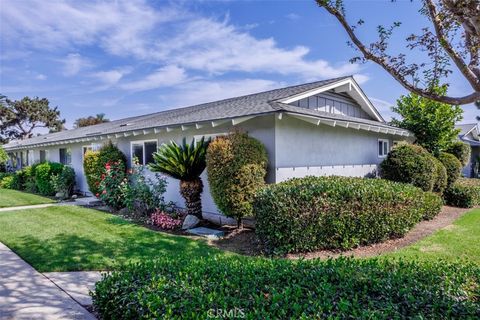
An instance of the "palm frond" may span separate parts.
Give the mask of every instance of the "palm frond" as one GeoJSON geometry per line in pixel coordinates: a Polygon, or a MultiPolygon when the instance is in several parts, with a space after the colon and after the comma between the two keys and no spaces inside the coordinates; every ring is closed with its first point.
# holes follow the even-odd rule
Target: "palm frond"
{"type": "Polygon", "coordinates": [[[190,144],[186,143],[186,138],[182,138],[181,146],[174,141],[170,141],[170,143],[161,145],[157,152],[153,154],[154,163],[149,165],[150,170],[156,172],[160,172],[179,180],[187,181],[191,181],[199,177],[205,169],[206,165],[206,152],[211,139],[205,140],[205,137],[196,143],[194,138],[190,144]]]}

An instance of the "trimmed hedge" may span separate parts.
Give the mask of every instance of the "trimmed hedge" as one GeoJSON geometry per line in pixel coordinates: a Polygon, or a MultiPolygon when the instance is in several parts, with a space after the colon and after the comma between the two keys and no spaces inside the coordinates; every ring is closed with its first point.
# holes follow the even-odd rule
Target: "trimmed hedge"
{"type": "Polygon", "coordinates": [[[278,184],[270,185],[258,192],[254,205],[256,221],[256,233],[267,251],[275,253],[300,252],[322,249],[348,249],[354,247],[383,241],[392,238],[401,237],[417,223],[423,219],[429,219],[441,212],[442,200],[438,195],[424,192],[420,189],[410,185],[395,183],[387,180],[340,177],[309,177],[289,180],[278,184]]]}
{"type": "Polygon", "coordinates": [[[0,188],[9,189],[16,189],[15,182],[16,179],[14,175],[5,175],[5,174],[1,176],[0,181],[0,188]]]}
{"type": "Polygon", "coordinates": [[[460,176],[462,168],[462,165],[460,161],[453,155],[445,152],[441,152],[438,158],[442,163],[445,166],[447,174],[447,188],[453,185],[457,180],[460,176]]]}
{"type": "Polygon", "coordinates": [[[451,144],[445,151],[448,153],[453,154],[461,163],[463,168],[467,165],[470,160],[471,154],[471,149],[470,145],[460,141],[456,141],[451,144]]]}
{"type": "Polygon", "coordinates": [[[50,162],[44,162],[36,165],[34,172],[35,178],[35,183],[38,193],[45,196],[51,196],[55,195],[56,191],[52,182],[52,177],[59,175],[63,172],[64,165],[60,163],[50,162]]]}
{"type": "Polygon", "coordinates": [[[443,194],[447,186],[448,180],[447,172],[445,167],[441,161],[435,158],[433,158],[433,159],[435,163],[436,175],[435,183],[434,181],[433,191],[440,194],[443,194]]]}
{"type": "Polygon", "coordinates": [[[242,132],[234,132],[224,136],[219,136],[209,145],[206,157],[208,178],[211,193],[216,205],[224,215],[237,219],[238,223],[245,216],[253,216],[252,202],[256,191],[265,185],[265,177],[267,173],[267,164],[268,160],[265,148],[262,143],[242,132]]]}
{"type": "Polygon", "coordinates": [[[454,206],[458,207],[469,208],[480,205],[480,179],[459,178],[451,187],[447,189],[444,195],[445,200],[448,205],[454,206]]]}
{"type": "Polygon", "coordinates": [[[182,258],[164,258],[156,261],[132,264],[110,274],[104,274],[92,294],[94,307],[102,319],[194,319],[225,318],[270,319],[446,319],[458,318],[471,319],[480,317],[480,266],[471,263],[453,264],[442,261],[432,262],[406,262],[395,260],[341,258],[333,260],[310,260],[292,261],[281,259],[261,259],[232,257],[182,258]]]}
{"type": "Polygon", "coordinates": [[[380,166],[380,174],[382,178],[393,181],[411,184],[420,188],[425,191],[432,191],[434,187],[437,173],[434,157],[426,150],[421,146],[409,144],[400,144],[391,150],[380,166]]]}

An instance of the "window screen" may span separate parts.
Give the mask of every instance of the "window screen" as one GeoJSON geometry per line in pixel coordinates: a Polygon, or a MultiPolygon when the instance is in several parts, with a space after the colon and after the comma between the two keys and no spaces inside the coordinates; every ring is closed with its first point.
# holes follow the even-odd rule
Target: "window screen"
{"type": "Polygon", "coordinates": [[[153,153],[157,151],[157,142],[155,141],[144,142],[145,158],[145,165],[154,162],[153,157],[153,153]]]}

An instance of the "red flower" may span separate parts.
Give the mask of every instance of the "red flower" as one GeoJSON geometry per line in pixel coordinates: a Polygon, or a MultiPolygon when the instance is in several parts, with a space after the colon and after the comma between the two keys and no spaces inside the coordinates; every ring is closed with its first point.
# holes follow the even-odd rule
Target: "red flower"
{"type": "Polygon", "coordinates": [[[102,194],[106,194],[107,192],[108,191],[104,190],[103,189],[102,194]]]}
{"type": "Polygon", "coordinates": [[[99,197],[99,193],[96,193],[96,197],[99,197]]]}

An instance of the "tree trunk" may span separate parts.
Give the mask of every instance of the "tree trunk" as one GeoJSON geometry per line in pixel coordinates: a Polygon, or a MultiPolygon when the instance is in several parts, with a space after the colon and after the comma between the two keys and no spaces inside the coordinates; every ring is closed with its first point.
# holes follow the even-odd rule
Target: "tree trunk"
{"type": "Polygon", "coordinates": [[[186,210],[187,208],[187,213],[195,216],[200,219],[202,219],[201,193],[203,192],[203,184],[201,178],[196,179],[191,181],[180,181],[180,192],[182,196],[185,200],[186,210]]]}

